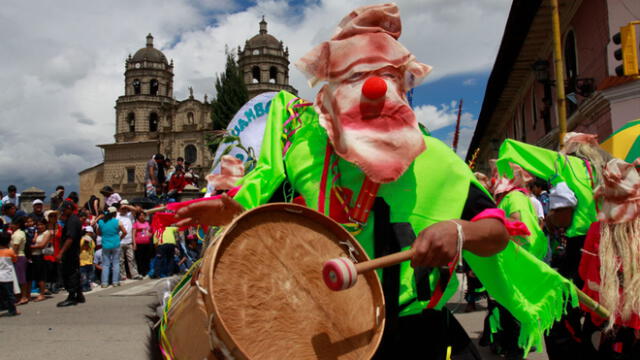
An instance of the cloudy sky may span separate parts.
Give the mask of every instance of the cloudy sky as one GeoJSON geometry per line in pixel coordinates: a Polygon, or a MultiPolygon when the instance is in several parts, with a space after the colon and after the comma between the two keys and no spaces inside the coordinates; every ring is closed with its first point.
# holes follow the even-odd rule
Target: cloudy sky
{"type": "MultiPolygon", "coordinates": [[[[153,33],[156,47],[175,63],[174,93],[178,99],[185,99],[189,85],[194,88],[195,96],[202,99],[205,93],[213,96],[215,74],[223,70],[225,44],[233,49],[258,32],[258,21],[263,14],[268,22],[269,33],[284,41],[293,62],[319,42],[328,39],[338,21],[353,8],[372,1],[314,0],[287,1],[283,0],[181,0],[39,1],[5,0],[0,8],[0,50],[0,190],[13,183],[21,190],[34,185],[50,193],[58,183],[77,190],[78,172],[102,161],[102,152],[94,145],[114,142],[115,125],[115,99],[124,92],[124,63],[126,56],[144,46],[147,33],[153,33]]],[[[456,116],[458,99],[464,98],[463,126],[459,154],[465,153],[480,109],[488,75],[496,56],[510,5],[507,0],[398,0],[403,23],[403,33],[400,39],[421,61],[435,67],[427,82],[415,90],[414,106],[419,119],[431,129],[434,135],[450,143],[456,116]]],[[[291,81],[304,98],[313,99],[317,89],[310,89],[299,71],[291,68],[291,81]]]]}

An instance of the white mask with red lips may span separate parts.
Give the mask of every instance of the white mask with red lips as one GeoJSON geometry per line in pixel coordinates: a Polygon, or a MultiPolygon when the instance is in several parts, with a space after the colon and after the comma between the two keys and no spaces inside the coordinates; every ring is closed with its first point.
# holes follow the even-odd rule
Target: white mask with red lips
{"type": "Polygon", "coordinates": [[[327,81],[317,95],[315,105],[321,125],[326,129],[329,139],[337,154],[346,160],[355,164],[374,182],[385,183],[397,180],[407,169],[419,154],[425,150],[425,143],[414,114],[407,102],[405,93],[420,83],[430,71],[431,67],[416,60],[414,55],[397,41],[401,31],[401,25],[398,6],[394,4],[363,6],[354,10],[343,18],[331,40],[320,43],[294,64],[308,77],[311,86],[321,81],[327,81]]]}
{"type": "Polygon", "coordinates": [[[363,73],[342,82],[330,82],[321,89],[316,98],[316,110],[318,111],[320,124],[327,130],[328,136],[337,154],[346,160],[355,164],[373,181],[379,183],[387,183],[397,180],[406,170],[418,155],[425,150],[425,144],[415,116],[406,100],[401,70],[387,67],[378,71],[363,73]]]}

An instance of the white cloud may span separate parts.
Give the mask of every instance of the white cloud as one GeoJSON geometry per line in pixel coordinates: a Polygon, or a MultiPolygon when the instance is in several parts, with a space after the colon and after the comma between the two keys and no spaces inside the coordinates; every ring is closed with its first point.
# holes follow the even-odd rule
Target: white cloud
{"type": "MultiPolygon", "coordinates": [[[[436,131],[449,126],[454,125],[457,119],[458,109],[458,105],[457,101],[453,100],[448,104],[442,104],[439,106],[429,105],[422,105],[414,108],[417,120],[426,127],[431,132],[436,131]]],[[[461,115],[461,126],[474,126],[477,119],[474,119],[473,114],[463,111],[461,115]]]]}
{"type": "MultiPolygon", "coordinates": [[[[455,124],[457,119],[458,109],[458,105],[457,101],[453,100],[448,104],[441,104],[440,106],[428,105],[417,106],[414,110],[418,121],[425,126],[431,132],[439,130],[446,130],[446,138],[442,140],[448,145],[452,145],[455,131],[455,124]]],[[[464,159],[472,137],[477,120],[471,113],[463,111],[461,115],[460,128],[458,143],[457,154],[464,159]]]]}
{"type": "MultiPolygon", "coordinates": [[[[235,1],[201,0],[175,1],[171,0],[103,1],[12,1],[4,1],[0,11],[0,29],[4,56],[0,57],[0,110],[0,188],[12,183],[50,188],[58,183],[77,187],[77,172],[100,161],[102,155],[94,145],[113,142],[115,100],[123,91],[124,61],[127,55],[144,46],[146,33],[152,32],[156,46],[175,61],[174,92],[179,99],[186,97],[188,86],[194,87],[196,97],[202,99],[205,92],[212,96],[214,75],[224,70],[224,45],[233,49],[258,32],[258,19],[264,14],[269,24],[269,32],[283,41],[289,48],[292,63],[321,41],[328,39],[340,19],[355,7],[370,2],[334,0],[308,2],[306,7],[290,7],[285,0],[259,0],[248,9],[240,9],[235,1]]],[[[498,48],[510,2],[506,0],[459,1],[439,0],[398,0],[404,24],[401,40],[421,61],[435,67],[429,81],[449,75],[490,69],[498,48]]],[[[418,108],[417,114],[438,129],[451,123],[451,105],[436,107],[426,105],[418,108]]],[[[313,99],[316,89],[308,89],[303,74],[291,68],[291,82],[307,99],[313,99]]]]}

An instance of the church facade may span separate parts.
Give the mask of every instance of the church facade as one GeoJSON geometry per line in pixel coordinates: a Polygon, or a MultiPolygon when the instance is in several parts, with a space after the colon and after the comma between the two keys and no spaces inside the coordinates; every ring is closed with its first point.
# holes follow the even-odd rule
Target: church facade
{"type": "MultiPolygon", "coordinates": [[[[206,96],[201,100],[195,98],[191,87],[189,98],[177,101],[173,95],[174,63],[166,58],[164,54],[153,46],[153,38],[150,33],[146,39],[146,46],[137,51],[133,56],[129,55],[125,62],[124,94],[115,101],[115,143],[96,145],[104,151],[104,162],[79,172],[80,202],[84,203],[93,194],[97,195],[103,186],[108,185],[125,198],[144,197],[145,165],[157,152],[171,159],[174,164],[176,158],[183,157],[199,175],[204,186],[204,176],[209,172],[213,156],[207,146],[207,137],[214,133],[210,104],[206,96]]],[[[246,41],[244,51],[238,50],[238,62],[249,91],[250,98],[262,92],[284,90],[296,92],[288,83],[288,51],[281,42],[267,33],[265,19],[260,22],[260,33],[246,41]]]]}

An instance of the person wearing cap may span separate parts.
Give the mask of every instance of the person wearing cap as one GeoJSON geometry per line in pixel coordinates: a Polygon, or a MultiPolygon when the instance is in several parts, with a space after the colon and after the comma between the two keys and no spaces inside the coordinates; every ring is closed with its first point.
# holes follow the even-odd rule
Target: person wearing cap
{"type": "Polygon", "coordinates": [[[92,226],[87,225],[83,227],[83,235],[80,241],[80,264],[81,284],[83,292],[88,292],[92,290],[91,283],[94,278],[94,262],[95,240],[95,232],[92,226]]]}
{"type": "Polygon", "coordinates": [[[466,164],[445,144],[423,132],[406,97],[408,91],[421,83],[431,70],[398,41],[402,28],[397,4],[358,7],[343,18],[331,39],[316,46],[295,64],[308,76],[311,85],[325,81],[312,104],[282,90],[272,99],[257,166],[239,182],[240,189],[233,198],[223,195],[218,199],[189,204],[177,211],[180,226],[196,224],[225,226],[246,209],[251,209],[271,201],[295,201],[330,217],[352,230],[354,236],[372,258],[413,248],[414,254],[410,261],[380,270],[386,309],[386,328],[376,356],[380,358],[437,358],[476,359],[480,356],[464,330],[445,305],[457,290],[458,281],[452,269],[462,256],[492,296],[504,305],[522,325],[520,337],[527,350],[534,344],[540,348],[543,331],[550,327],[572,297],[571,284],[508,238],[522,233],[522,225],[508,221],[466,164]],[[527,274],[525,282],[522,277],[504,277],[504,273],[527,274]],[[545,288],[529,286],[537,281],[546,283],[545,288]]]}
{"type": "Polygon", "coordinates": [[[37,199],[32,202],[32,204],[33,212],[28,215],[29,217],[34,219],[36,222],[44,219],[45,217],[43,211],[43,209],[44,205],[42,200],[38,199],[37,199]]]}
{"type": "Polygon", "coordinates": [[[65,307],[74,305],[85,302],[85,298],[82,292],[80,274],[80,240],[82,236],[82,223],[78,217],[74,213],[76,206],[72,201],[64,201],[59,208],[64,225],[63,226],[59,253],[56,255],[56,260],[62,264],[62,272],[64,285],[68,295],[67,299],[57,304],[58,307],[65,307]]]}
{"type": "Polygon", "coordinates": [[[97,235],[102,236],[102,261],[101,284],[102,288],[106,288],[109,284],[110,278],[114,286],[120,286],[120,242],[127,234],[126,230],[118,219],[116,219],[117,211],[116,207],[110,205],[105,212],[98,217],[98,222],[97,235]]]}

